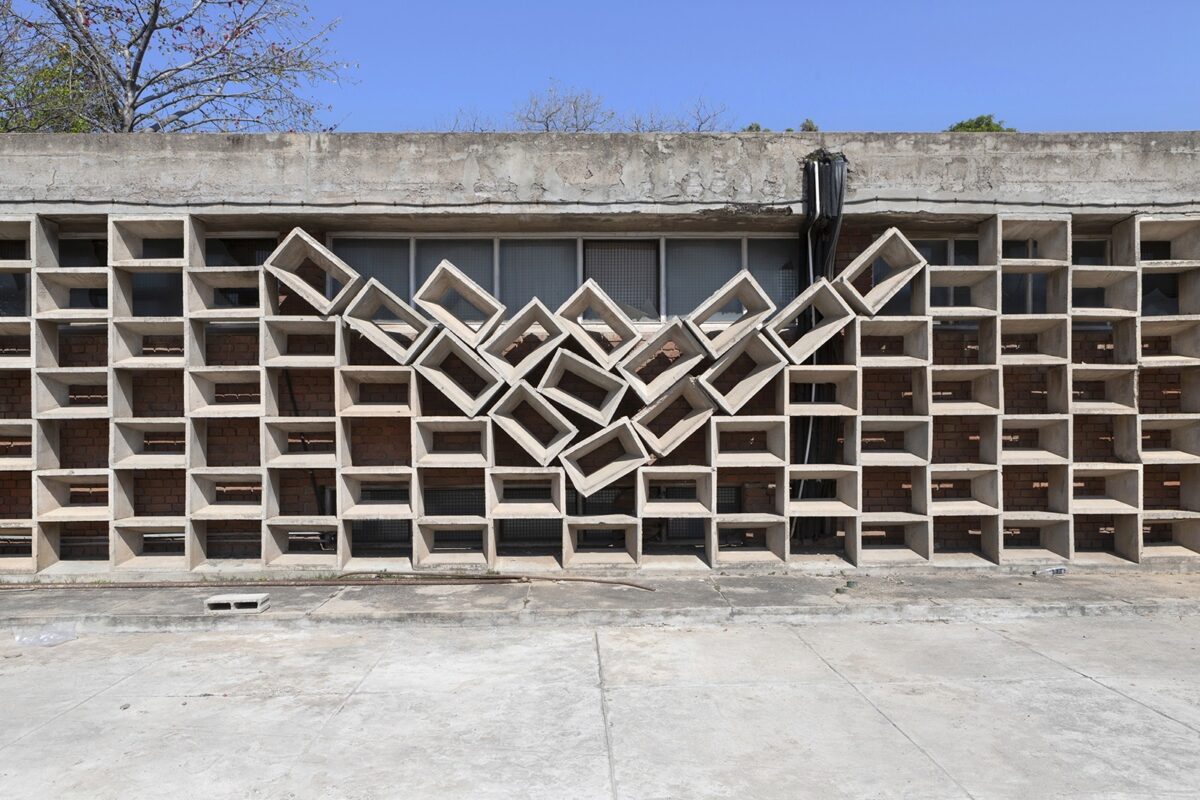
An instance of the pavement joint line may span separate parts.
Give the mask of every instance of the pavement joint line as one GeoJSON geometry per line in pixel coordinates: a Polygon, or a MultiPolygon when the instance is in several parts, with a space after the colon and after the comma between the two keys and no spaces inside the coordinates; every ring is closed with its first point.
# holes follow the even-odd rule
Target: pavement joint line
{"type": "Polygon", "coordinates": [[[315,615],[320,609],[332,600],[339,597],[351,587],[346,586],[336,587],[333,592],[314,607],[306,611],[304,615],[308,616],[315,615]]]}
{"type": "Polygon", "coordinates": [[[894,720],[889,716],[855,683],[847,677],[839,670],[810,642],[804,637],[798,628],[792,628],[794,635],[805,647],[839,678],[843,681],[871,707],[878,714],[932,764],[940,771],[970,800],[977,800],[967,787],[960,782],[952,773],[923,747],[905,730],[894,720]]]}
{"type": "Polygon", "coordinates": [[[1122,697],[1129,701],[1200,736],[1200,729],[1161,710],[1127,694],[1116,687],[1108,685],[1098,678],[1082,671],[1060,660],[1041,652],[1028,643],[1010,636],[1000,628],[994,631],[1000,636],[1011,643],[1021,646],[1032,652],[1053,662],[1107,691],[1122,697]]]}
{"type": "Polygon", "coordinates": [[[111,684],[100,689],[91,695],[80,700],[71,706],[39,724],[12,741],[0,746],[0,753],[22,741],[104,693],[116,687],[125,681],[137,675],[151,666],[161,663],[165,657],[160,657],[149,660],[144,664],[131,672],[120,677],[111,684]]]}
{"type": "Polygon", "coordinates": [[[593,640],[596,659],[598,679],[598,688],[604,733],[608,768],[610,793],[612,800],[618,800],[619,796],[617,786],[615,758],[613,749],[602,657],[599,640],[599,629],[593,629],[593,640]]]}

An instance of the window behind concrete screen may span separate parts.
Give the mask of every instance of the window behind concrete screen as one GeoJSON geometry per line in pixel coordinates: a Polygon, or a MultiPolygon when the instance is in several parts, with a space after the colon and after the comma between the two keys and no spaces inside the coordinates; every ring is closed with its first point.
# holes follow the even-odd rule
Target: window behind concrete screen
{"type": "Polygon", "coordinates": [[[406,301],[410,300],[409,266],[410,243],[408,239],[376,238],[333,238],[331,248],[334,253],[365,279],[375,278],[387,288],[406,301]]]}
{"type": "Polygon", "coordinates": [[[1001,281],[1002,312],[1014,314],[1045,314],[1047,306],[1047,284],[1046,275],[1038,273],[1023,274],[1004,274],[1001,281]]]}
{"type": "Polygon", "coordinates": [[[205,262],[208,267],[258,266],[264,263],[269,255],[274,251],[278,243],[275,237],[208,237],[205,242],[206,254],[205,262]]]}
{"type": "MultiPolygon", "coordinates": [[[[686,316],[723,285],[741,269],[741,239],[675,239],[666,241],[666,312],[668,316],[686,316]]],[[[734,301],[712,317],[711,321],[724,321],[736,319],[741,311],[740,304],[734,301]]]]}
{"type": "Polygon", "coordinates": [[[29,275],[25,273],[0,273],[0,316],[13,316],[20,317],[29,315],[29,275]]]}
{"type": "Polygon", "coordinates": [[[799,293],[799,242],[795,239],[752,239],[748,239],[747,254],[747,266],[752,275],[775,304],[780,307],[791,301],[799,293]]]}
{"type": "Polygon", "coordinates": [[[1161,261],[1172,260],[1172,249],[1170,240],[1142,240],[1140,243],[1140,260],[1145,261],[1161,261]]]}
{"type": "Polygon", "coordinates": [[[59,266],[66,268],[102,267],[107,265],[107,241],[103,238],[62,238],[59,242],[59,266]]]}
{"type": "Polygon", "coordinates": [[[23,239],[0,239],[0,260],[4,260],[23,261],[29,258],[27,241],[23,239]]]}
{"type": "MultiPolygon", "coordinates": [[[[447,260],[487,291],[494,294],[493,253],[493,239],[461,240],[441,239],[417,240],[416,247],[416,264],[415,287],[419,288],[428,278],[442,260],[447,260]]],[[[447,297],[444,302],[445,307],[462,320],[468,322],[483,322],[484,314],[463,299],[447,297]]]]}
{"type": "Polygon", "coordinates": [[[184,242],[182,238],[144,238],[142,242],[142,250],[141,259],[178,259],[184,257],[184,242]]]}
{"type": "Polygon", "coordinates": [[[1107,240],[1101,239],[1074,239],[1072,245],[1072,263],[1077,265],[1094,266],[1109,266],[1109,244],[1107,240]]]}
{"type": "Polygon", "coordinates": [[[172,273],[136,273],[131,276],[132,312],[134,316],[159,317],[182,316],[182,272],[172,273]]]}
{"type": "Polygon", "coordinates": [[[500,299],[507,307],[507,316],[511,317],[535,296],[554,312],[577,287],[577,248],[576,239],[564,240],[500,240],[500,299]]]}
{"type": "Polygon", "coordinates": [[[607,294],[634,320],[659,319],[659,240],[595,240],[584,242],[584,278],[594,279],[607,294]]]}
{"type": "Polygon", "coordinates": [[[1150,316],[1173,315],[1179,314],[1179,277],[1177,273],[1149,273],[1142,275],[1142,314],[1150,316]]]}
{"type": "Polygon", "coordinates": [[[950,249],[951,241],[944,239],[931,239],[919,240],[915,239],[910,241],[914,247],[930,265],[951,265],[950,249]]]}

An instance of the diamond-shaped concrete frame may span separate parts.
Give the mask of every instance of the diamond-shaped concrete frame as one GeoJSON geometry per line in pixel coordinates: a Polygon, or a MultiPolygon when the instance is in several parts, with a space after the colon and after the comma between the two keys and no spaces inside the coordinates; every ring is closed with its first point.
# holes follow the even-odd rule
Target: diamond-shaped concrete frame
{"type": "Polygon", "coordinates": [[[728,351],[700,376],[699,381],[725,412],[732,415],[736,413],[787,366],[787,360],[759,333],[753,332],[728,351]],[[744,355],[755,363],[751,371],[726,392],[719,391],[716,384],[724,373],[735,365],[744,355]]]}
{"type": "Polygon", "coordinates": [[[629,384],[644,402],[651,403],[661,396],[707,357],[707,350],[698,342],[681,320],[673,319],[662,326],[654,336],[632,351],[618,366],[618,370],[627,380],[629,384]],[[667,343],[675,343],[680,355],[665,369],[648,382],[638,375],[638,370],[654,359],[667,343]]]}
{"type": "Polygon", "coordinates": [[[447,260],[442,260],[414,295],[414,300],[417,305],[469,346],[476,348],[503,319],[506,307],[487,291],[447,260]],[[484,315],[484,321],[476,328],[453,313],[442,303],[445,297],[452,289],[466,302],[484,315]]]}
{"type": "Polygon", "coordinates": [[[748,270],[742,270],[697,307],[684,321],[688,328],[712,357],[719,357],[740,341],[746,334],[756,330],[777,308],[748,270]],[[716,335],[710,338],[703,330],[703,325],[730,303],[737,300],[744,310],[738,319],[723,326],[716,335]]]}
{"type": "Polygon", "coordinates": [[[873,316],[919,272],[927,265],[925,259],[897,228],[889,228],[843,270],[833,281],[833,285],[852,307],[862,313],[873,316]],[[892,271],[863,296],[852,283],[866,270],[871,269],[877,258],[882,258],[892,271]]]}
{"type": "Polygon", "coordinates": [[[427,380],[468,416],[474,416],[479,413],[491,398],[505,385],[503,380],[473,351],[447,330],[441,330],[431,344],[416,357],[414,365],[422,377],[427,380]],[[452,374],[441,367],[448,355],[454,355],[484,382],[485,386],[477,395],[473,395],[453,378],[452,374]]]}
{"type": "Polygon", "coordinates": [[[563,328],[582,346],[589,356],[606,369],[612,369],[640,340],[638,329],[632,321],[593,279],[588,279],[560,306],[556,313],[563,328]],[[603,333],[595,327],[590,328],[580,319],[590,310],[619,340],[611,350],[607,350],[595,341],[594,335],[603,333]]]}
{"type": "Polygon", "coordinates": [[[766,335],[793,364],[800,365],[809,358],[824,344],[832,338],[854,319],[855,313],[826,279],[822,277],[785,306],[768,324],[763,330],[766,335]],[[799,336],[790,345],[786,341],[783,333],[811,308],[815,308],[822,318],[815,326],[799,336]]]}
{"type": "Polygon", "coordinates": [[[649,456],[628,419],[623,417],[562,453],[561,462],[567,476],[580,494],[588,496],[647,463],[649,456]],[[609,458],[605,464],[585,474],[580,465],[580,460],[613,441],[618,442],[623,450],[622,455],[609,458]]]}
{"type": "Polygon", "coordinates": [[[578,429],[558,411],[527,382],[521,380],[509,390],[489,413],[493,421],[543,467],[547,466],[578,433],[578,429]],[[544,443],[514,414],[525,403],[556,433],[548,442],[544,443]]]}
{"type": "Polygon", "coordinates": [[[560,405],[583,417],[597,421],[600,425],[607,425],[612,419],[627,387],[625,382],[570,351],[559,348],[538,386],[539,392],[560,405]],[[598,405],[590,404],[578,396],[561,388],[562,379],[568,373],[604,391],[605,395],[598,405]]]}
{"type": "Polygon", "coordinates": [[[714,411],[714,404],[700,387],[695,378],[689,378],[680,382],[661,398],[635,415],[632,421],[635,429],[653,452],[664,457],[694,433],[704,427],[714,411]],[[679,400],[689,405],[690,411],[673,424],[660,435],[654,433],[652,427],[655,421],[679,400]]]}
{"type": "Polygon", "coordinates": [[[361,279],[360,275],[339,258],[302,229],[297,227],[291,231],[264,262],[264,270],[296,293],[319,313],[328,316],[339,312],[357,293],[361,279]],[[300,278],[297,272],[307,261],[311,261],[327,275],[337,281],[342,286],[332,299],[325,297],[324,293],[300,278]]]}
{"type": "Polygon", "coordinates": [[[409,364],[435,334],[435,326],[422,316],[375,278],[371,278],[343,313],[343,319],[349,327],[365,337],[400,364],[405,365],[409,364]],[[376,321],[373,317],[380,308],[389,310],[399,321],[376,321]],[[411,341],[405,347],[391,335],[392,331],[404,333],[411,341]]]}
{"type": "Polygon", "coordinates": [[[533,298],[508,322],[501,327],[479,347],[479,352],[500,375],[511,385],[521,381],[525,375],[550,355],[567,337],[567,333],[556,316],[537,298],[533,298]],[[524,337],[535,325],[539,326],[547,333],[547,338],[515,364],[510,363],[503,354],[524,337]]]}

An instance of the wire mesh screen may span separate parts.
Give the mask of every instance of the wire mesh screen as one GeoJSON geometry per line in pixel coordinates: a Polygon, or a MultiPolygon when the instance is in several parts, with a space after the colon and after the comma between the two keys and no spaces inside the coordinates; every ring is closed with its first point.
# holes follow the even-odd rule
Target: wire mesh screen
{"type": "Polygon", "coordinates": [[[425,514],[431,516],[485,516],[485,502],[484,489],[480,487],[425,488],[423,495],[425,514]]]}
{"type": "Polygon", "coordinates": [[[577,285],[576,244],[574,240],[503,240],[500,244],[500,298],[507,308],[511,317],[535,296],[553,311],[571,295],[577,285]]]}
{"type": "Polygon", "coordinates": [[[206,266],[217,267],[256,266],[263,264],[277,246],[277,239],[262,237],[247,237],[219,238],[211,237],[205,240],[206,266]]]}
{"type": "Polygon", "coordinates": [[[409,270],[409,239],[368,238],[334,238],[332,244],[333,252],[366,279],[375,278],[387,288],[406,301],[410,299],[409,270]]]}
{"type": "Polygon", "coordinates": [[[387,557],[412,556],[412,534],[410,520],[362,520],[352,522],[350,534],[352,557],[387,557]]]}
{"type": "Polygon", "coordinates": [[[131,276],[132,312],[134,316],[182,316],[183,298],[182,273],[136,273],[131,276]]]}
{"type": "Polygon", "coordinates": [[[563,542],[562,521],[554,519],[517,519],[497,521],[497,555],[561,555],[563,542]]]}
{"type": "MultiPolygon", "coordinates": [[[[691,312],[739,271],[741,267],[741,241],[736,239],[728,240],[710,239],[667,240],[666,247],[667,316],[685,316],[691,312]]],[[[712,317],[713,321],[736,319],[741,312],[740,302],[734,301],[712,317]]]]}
{"type": "Polygon", "coordinates": [[[589,241],[584,243],[584,265],[585,279],[594,279],[607,294],[633,319],[657,319],[659,315],[659,277],[658,273],[659,245],[656,240],[634,240],[630,241],[589,241]]]}
{"type": "MultiPolygon", "coordinates": [[[[493,241],[488,240],[418,240],[416,250],[416,267],[415,286],[420,287],[442,260],[447,260],[486,290],[494,293],[493,278],[493,241]]],[[[483,322],[484,314],[460,297],[451,296],[444,299],[443,303],[449,311],[465,322],[483,322]]]]}
{"type": "Polygon", "coordinates": [[[748,239],[748,269],[774,303],[778,306],[782,306],[791,301],[799,292],[798,266],[799,244],[797,239],[752,239],[748,239]]]}
{"type": "Polygon", "coordinates": [[[741,490],[739,486],[719,486],[717,489],[717,513],[739,513],[742,511],[741,494],[741,490]]]}
{"type": "Polygon", "coordinates": [[[609,487],[599,490],[587,497],[583,497],[572,487],[567,487],[566,498],[566,506],[568,514],[576,516],[597,516],[615,514],[633,515],[635,508],[635,490],[633,486],[626,487],[609,487]]]}
{"type": "Polygon", "coordinates": [[[0,316],[27,316],[29,307],[29,280],[27,274],[15,273],[0,273],[0,316]]]}

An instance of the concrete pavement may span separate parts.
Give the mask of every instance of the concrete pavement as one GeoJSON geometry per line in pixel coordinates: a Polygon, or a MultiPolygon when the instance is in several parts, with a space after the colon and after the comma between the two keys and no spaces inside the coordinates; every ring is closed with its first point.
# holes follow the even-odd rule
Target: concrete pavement
{"type": "Polygon", "coordinates": [[[1200,781],[1200,617],[1154,617],[1025,619],[999,623],[858,623],[802,626],[731,624],[690,627],[568,627],[330,626],[300,630],[88,634],[53,648],[19,647],[9,636],[0,641],[0,797],[25,798],[413,798],[866,798],[1192,798],[1200,781]]]}

